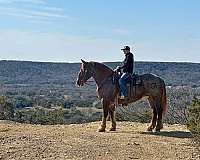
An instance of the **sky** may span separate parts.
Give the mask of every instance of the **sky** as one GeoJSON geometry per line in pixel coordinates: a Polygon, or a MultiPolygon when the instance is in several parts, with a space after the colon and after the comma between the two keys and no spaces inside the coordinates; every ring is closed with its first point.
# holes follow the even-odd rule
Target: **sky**
{"type": "Polygon", "coordinates": [[[125,45],[129,45],[134,55],[136,61],[191,62],[200,63],[200,1],[198,0],[143,0],[51,0],[0,0],[0,60],[20,60],[52,62],[80,62],[81,58],[88,61],[98,61],[102,62],[113,61],[122,61],[124,56],[120,49],[125,45]]]}

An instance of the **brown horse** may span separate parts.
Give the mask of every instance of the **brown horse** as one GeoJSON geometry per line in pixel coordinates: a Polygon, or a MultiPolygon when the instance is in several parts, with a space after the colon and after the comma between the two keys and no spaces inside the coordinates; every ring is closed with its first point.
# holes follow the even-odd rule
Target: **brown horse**
{"type": "MultiPolygon", "coordinates": [[[[82,62],[79,74],[78,73],[77,86],[83,86],[87,80],[93,77],[97,85],[97,93],[98,97],[102,100],[103,106],[103,115],[101,127],[99,128],[99,132],[104,132],[106,127],[106,120],[109,113],[112,121],[112,126],[110,131],[116,131],[115,108],[119,104],[123,104],[124,102],[118,100],[119,92],[119,88],[117,83],[113,83],[113,76],[115,72],[104,64],[96,62],[88,62],[81,60],[82,62]]],[[[166,111],[166,90],[164,80],[157,76],[152,74],[144,74],[139,76],[141,80],[142,84],[131,88],[133,88],[135,94],[130,97],[130,95],[127,104],[137,101],[143,97],[147,96],[150,105],[153,110],[153,113],[151,123],[147,130],[152,131],[156,126],[156,131],[160,131],[163,127],[162,120],[163,113],[167,112],[166,111]]]]}

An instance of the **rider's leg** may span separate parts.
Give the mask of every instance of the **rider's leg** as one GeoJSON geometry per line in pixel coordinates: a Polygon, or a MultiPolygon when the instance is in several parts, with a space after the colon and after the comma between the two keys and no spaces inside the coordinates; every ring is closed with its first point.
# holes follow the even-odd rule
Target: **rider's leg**
{"type": "Polygon", "coordinates": [[[119,83],[121,94],[121,96],[128,97],[128,94],[126,84],[126,79],[131,75],[128,73],[123,73],[120,79],[119,78],[119,83]]]}

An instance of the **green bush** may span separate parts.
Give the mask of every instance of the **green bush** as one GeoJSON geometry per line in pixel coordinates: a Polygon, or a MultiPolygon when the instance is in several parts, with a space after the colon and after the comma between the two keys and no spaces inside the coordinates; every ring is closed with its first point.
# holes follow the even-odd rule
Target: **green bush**
{"type": "Polygon", "coordinates": [[[19,97],[18,99],[17,97],[15,104],[15,108],[22,108],[29,107],[33,107],[33,104],[31,100],[29,99],[27,99],[23,97],[19,97]]]}
{"type": "Polygon", "coordinates": [[[43,108],[38,108],[40,107],[32,109],[24,110],[17,110],[15,114],[15,120],[22,123],[42,124],[44,125],[49,124],[63,124],[64,122],[64,110],[62,108],[52,109],[54,110],[50,110],[43,108]]]}
{"type": "Polygon", "coordinates": [[[189,107],[189,119],[187,123],[187,125],[192,134],[196,137],[199,142],[200,145],[200,99],[194,98],[193,101],[192,106],[189,107]]]}
{"type": "Polygon", "coordinates": [[[6,98],[2,96],[0,96],[0,119],[5,120],[12,120],[12,119],[14,115],[14,109],[13,105],[9,102],[8,102],[6,98]]]}
{"type": "Polygon", "coordinates": [[[127,110],[127,108],[120,107],[122,108],[118,108],[116,114],[116,120],[119,121],[129,121],[136,122],[145,123],[149,123],[151,121],[152,113],[151,111],[147,110],[139,111],[135,112],[131,112],[127,110]]]}

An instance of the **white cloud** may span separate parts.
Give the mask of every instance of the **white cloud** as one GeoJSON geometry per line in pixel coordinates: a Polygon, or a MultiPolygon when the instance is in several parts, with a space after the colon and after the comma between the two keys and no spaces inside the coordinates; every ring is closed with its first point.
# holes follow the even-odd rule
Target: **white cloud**
{"type": "Polygon", "coordinates": [[[66,36],[66,35],[55,33],[42,33],[32,32],[10,31],[5,32],[0,32],[1,37],[0,38],[0,59],[7,59],[28,60],[51,61],[75,62],[79,62],[81,58],[88,60],[103,61],[114,61],[119,60],[124,58],[120,51],[120,46],[121,48],[120,42],[108,39],[93,39],[85,37],[66,36]]]}
{"type": "Polygon", "coordinates": [[[25,9],[20,9],[9,7],[0,7],[0,12],[1,10],[0,14],[9,15],[25,15],[34,17],[49,18],[70,18],[70,17],[65,15],[61,13],[56,12],[44,11],[29,10],[25,9]]]}
{"type": "Polygon", "coordinates": [[[126,29],[118,28],[116,28],[112,30],[114,33],[122,35],[128,35],[132,33],[130,30],[126,29]]]}
{"type": "Polygon", "coordinates": [[[137,60],[150,61],[166,61],[187,62],[196,62],[200,63],[200,58],[199,53],[200,47],[199,43],[193,41],[187,40],[172,40],[167,42],[157,41],[146,42],[140,43],[136,43],[135,46],[137,60]]]}
{"type": "Polygon", "coordinates": [[[0,3],[6,4],[13,3],[26,3],[39,4],[45,4],[46,3],[45,0],[0,0],[0,3]]]}
{"type": "Polygon", "coordinates": [[[45,10],[50,11],[63,12],[65,10],[63,8],[55,7],[43,6],[42,9],[45,10]]]}
{"type": "Polygon", "coordinates": [[[6,1],[0,0],[0,3],[6,3],[21,2],[24,4],[23,2],[30,3],[34,4],[30,6],[25,6],[5,5],[0,6],[0,16],[8,16],[20,18],[25,18],[32,21],[32,20],[36,21],[37,20],[49,20],[47,21],[54,20],[58,20],[60,19],[67,20],[71,21],[76,19],[66,14],[63,8],[47,6],[47,5],[40,5],[40,3],[43,4],[45,4],[45,1],[39,0],[10,0],[6,1]]]}
{"type": "MultiPolygon", "coordinates": [[[[71,62],[79,62],[81,58],[86,60],[103,61],[123,61],[124,56],[120,49],[124,44],[123,40],[106,39],[82,37],[80,36],[70,36],[58,33],[44,33],[34,32],[12,31],[0,31],[0,59],[30,60],[36,61],[71,62]]],[[[176,42],[172,41],[167,43],[157,42],[140,42],[134,43],[130,41],[126,42],[132,47],[133,52],[135,55],[135,60],[146,61],[175,61],[200,62],[199,52],[200,48],[199,41],[194,42],[194,41],[181,40],[176,42]]]]}

